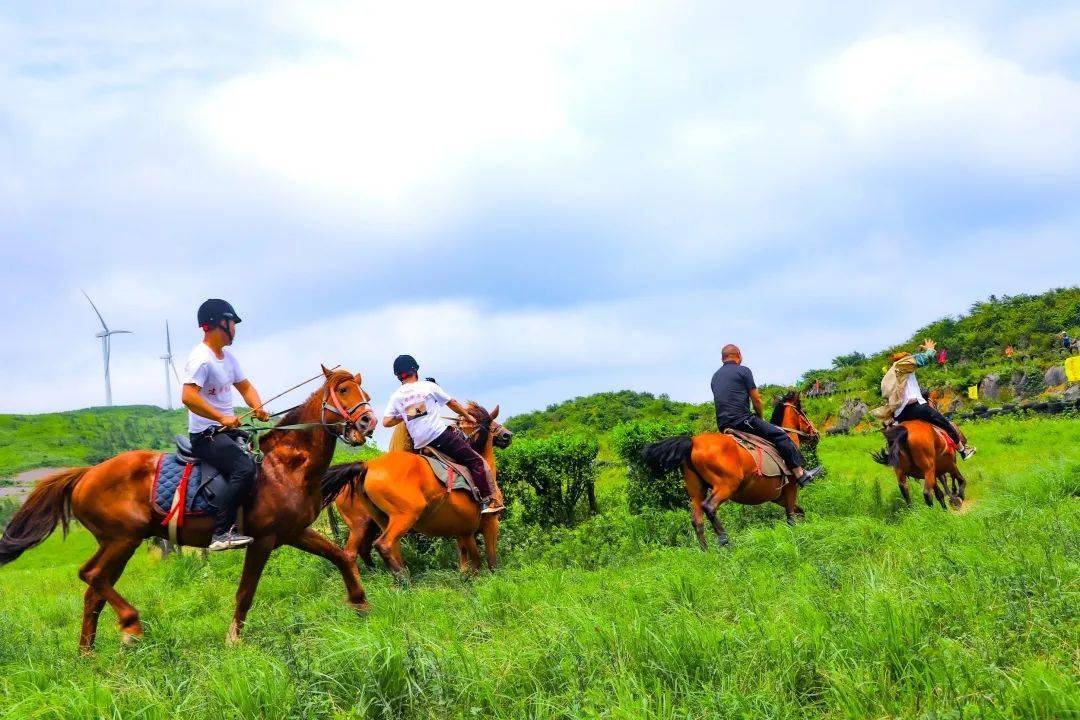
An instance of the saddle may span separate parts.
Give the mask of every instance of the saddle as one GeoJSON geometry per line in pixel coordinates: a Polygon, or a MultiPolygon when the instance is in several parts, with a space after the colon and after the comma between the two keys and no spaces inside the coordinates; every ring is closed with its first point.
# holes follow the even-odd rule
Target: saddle
{"type": "Polygon", "coordinates": [[[178,545],[179,528],[183,526],[186,515],[203,516],[212,514],[217,510],[215,499],[227,485],[227,478],[210,465],[202,462],[193,456],[189,437],[178,434],[175,438],[176,452],[160,455],[151,488],[151,500],[154,510],[164,515],[161,525],[168,527],[169,541],[178,545]]]}
{"type": "Polygon", "coordinates": [[[426,447],[416,452],[427,461],[436,477],[445,486],[447,493],[456,490],[469,491],[478,503],[480,498],[467,468],[450,460],[447,456],[430,447],[426,447]]]}
{"type": "Polygon", "coordinates": [[[742,448],[749,452],[755,462],[757,473],[763,477],[782,477],[786,479],[792,476],[792,472],[779,454],[774,445],[758,436],[738,430],[730,428],[724,430],[724,434],[731,436],[742,448]]]}

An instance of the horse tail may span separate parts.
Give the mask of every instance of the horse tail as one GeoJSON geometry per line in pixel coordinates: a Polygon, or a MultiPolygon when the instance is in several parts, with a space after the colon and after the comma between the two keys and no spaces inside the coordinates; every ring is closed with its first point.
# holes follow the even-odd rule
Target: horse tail
{"type": "Polygon", "coordinates": [[[80,467],[61,471],[44,478],[38,483],[22,506],[11,519],[0,538],[0,566],[16,560],[23,552],[40,544],[54,531],[57,524],[62,523],[64,536],[68,533],[71,517],[70,498],[74,487],[91,467],[80,467]]]}
{"type": "Polygon", "coordinates": [[[355,493],[358,489],[362,491],[368,468],[367,463],[362,462],[343,463],[330,467],[325,474],[321,484],[322,504],[324,508],[331,504],[340,493],[347,487],[349,495],[355,493]]]}
{"type": "Polygon", "coordinates": [[[656,476],[665,474],[679,467],[690,459],[694,439],[688,435],[680,435],[653,443],[644,447],[640,452],[640,457],[651,472],[656,476]]]}
{"type": "Polygon", "coordinates": [[[884,433],[886,440],[886,447],[879,451],[871,453],[871,457],[878,463],[895,468],[900,466],[900,452],[908,447],[908,429],[901,424],[892,427],[887,429],[884,433]]]}

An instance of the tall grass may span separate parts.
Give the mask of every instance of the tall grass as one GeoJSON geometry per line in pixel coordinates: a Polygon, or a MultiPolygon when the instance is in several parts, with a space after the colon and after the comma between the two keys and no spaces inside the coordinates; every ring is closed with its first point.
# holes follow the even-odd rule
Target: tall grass
{"type": "Polygon", "coordinates": [[[830,437],[821,446],[830,479],[801,494],[808,521],[789,529],[778,508],[721,508],[735,544],[724,552],[694,550],[685,512],[627,515],[618,499],[621,482],[606,471],[600,481],[602,514],[578,526],[546,533],[508,526],[507,569],[468,582],[448,568],[418,573],[410,590],[393,589],[385,572],[364,573],[375,611],[360,619],[344,607],[342,584],[329,564],[289,549],[277,552],[266,571],[242,646],[230,649],[223,644],[242,556],[179,557],[164,563],[139,552],[118,587],[143,614],[147,636],[135,649],[120,649],[111,611],[103,613],[98,654],[86,660],[74,651],[83,597],[74,572],[93,547],[85,531],[48,542],[0,571],[0,718],[637,718],[1070,718],[1080,713],[1080,505],[1080,423],[1055,420],[997,421],[967,428],[981,452],[968,466],[972,505],[962,513],[900,506],[892,477],[868,458],[880,437],[830,437]]]}

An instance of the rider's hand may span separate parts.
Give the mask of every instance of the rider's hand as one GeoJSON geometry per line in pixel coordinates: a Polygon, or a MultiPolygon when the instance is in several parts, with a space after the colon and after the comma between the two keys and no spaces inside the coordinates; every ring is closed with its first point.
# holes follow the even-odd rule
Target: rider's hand
{"type": "Polygon", "coordinates": [[[229,415],[225,415],[219,418],[219,423],[226,428],[236,428],[240,426],[241,422],[239,418],[230,414],[229,415]]]}
{"type": "Polygon", "coordinates": [[[923,343],[923,350],[930,350],[935,348],[936,344],[934,340],[929,338],[926,338],[923,343]]]}
{"type": "Polygon", "coordinates": [[[478,424],[476,418],[469,413],[465,412],[460,415],[460,421],[467,424],[474,425],[478,424]]]}
{"type": "Polygon", "coordinates": [[[260,408],[254,411],[254,416],[259,420],[265,422],[270,419],[270,416],[264,409],[260,408]]]}

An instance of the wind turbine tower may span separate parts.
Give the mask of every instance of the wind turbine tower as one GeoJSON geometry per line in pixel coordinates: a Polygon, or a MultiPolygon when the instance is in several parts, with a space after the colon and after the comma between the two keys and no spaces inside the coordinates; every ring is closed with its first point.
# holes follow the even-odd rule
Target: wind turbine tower
{"type": "Polygon", "coordinates": [[[106,406],[112,406],[112,399],[110,373],[110,364],[111,336],[115,334],[132,334],[132,331],[122,330],[110,330],[99,311],[86,293],[82,291],[101,323],[103,330],[94,336],[101,339],[103,357],[106,406]]]}
{"type": "Polygon", "coordinates": [[[171,341],[168,322],[166,319],[166,353],[160,357],[165,363],[165,370],[167,406],[168,411],[173,409],[171,397],[171,392],[170,369],[177,382],[178,386],[182,385],[173,361],[173,356],[171,350],[171,341]]]}

